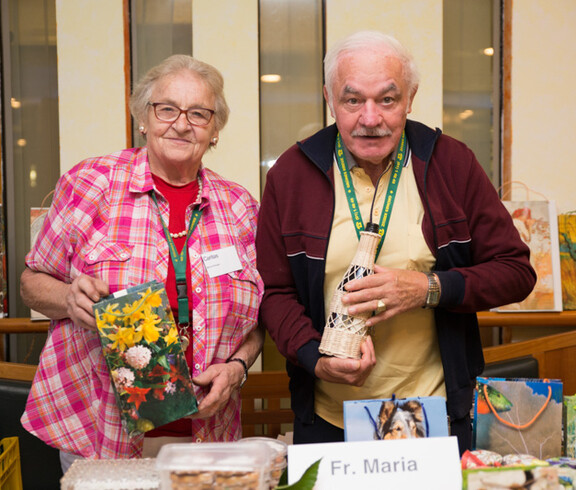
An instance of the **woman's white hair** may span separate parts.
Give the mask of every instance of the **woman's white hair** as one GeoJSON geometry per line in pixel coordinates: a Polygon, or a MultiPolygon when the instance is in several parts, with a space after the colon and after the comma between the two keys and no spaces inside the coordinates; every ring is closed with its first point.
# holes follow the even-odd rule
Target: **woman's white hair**
{"type": "Polygon", "coordinates": [[[390,53],[391,52],[402,62],[409,90],[412,95],[417,88],[419,83],[419,72],[411,54],[395,37],[376,31],[359,31],[335,43],[327,52],[324,59],[325,84],[330,105],[332,102],[332,88],[336,74],[339,60],[342,54],[349,52],[360,51],[368,49],[380,49],[384,52],[390,53]]]}
{"type": "Polygon", "coordinates": [[[229,114],[229,108],[225,99],[223,87],[224,83],[222,75],[215,67],[190,56],[189,55],[172,55],[148,71],[135,86],[130,101],[130,109],[133,116],[138,123],[145,121],[146,117],[147,105],[150,101],[151,94],[157,81],[165,76],[173,74],[181,71],[189,71],[195,74],[209,86],[215,97],[215,106],[214,110],[215,128],[219,131],[223,129],[227,122],[229,114]]]}

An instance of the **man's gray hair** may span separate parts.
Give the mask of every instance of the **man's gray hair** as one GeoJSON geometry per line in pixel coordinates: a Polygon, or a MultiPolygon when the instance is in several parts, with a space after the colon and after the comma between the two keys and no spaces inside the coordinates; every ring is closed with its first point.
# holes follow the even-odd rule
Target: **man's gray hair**
{"type": "Polygon", "coordinates": [[[360,51],[370,48],[382,49],[382,52],[392,52],[402,62],[406,79],[411,96],[417,88],[419,83],[419,72],[411,54],[395,37],[376,31],[359,31],[335,43],[327,52],[324,59],[325,84],[330,104],[332,100],[332,88],[336,74],[339,60],[342,54],[349,52],[360,51]]]}
{"type": "Polygon", "coordinates": [[[149,70],[136,85],[130,99],[130,110],[137,123],[144,122],[146,118],[147,104],[151,102],[150,98],[155,84],[163,77],[183,71],[188,71],[195,74],[209,86],[215,97],[214,117],[216,130],[220,131],[226,125],[229,114],[229,108],[225,99],[223,87],[224,83],[221,73],[213,66],[187,55],[174,55],[167,58],[159,64],[149,70]]]}

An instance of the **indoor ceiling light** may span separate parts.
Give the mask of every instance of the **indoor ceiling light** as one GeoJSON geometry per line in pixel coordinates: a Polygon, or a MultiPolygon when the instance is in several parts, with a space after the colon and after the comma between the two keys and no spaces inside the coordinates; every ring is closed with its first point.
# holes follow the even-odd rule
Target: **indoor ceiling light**
{"type": "Polygon", "coordinates": [[[264,83],[277,83],[281,81],[281,76],[278,74],[265,74],[260,77],[260,80],[264,83]]]}

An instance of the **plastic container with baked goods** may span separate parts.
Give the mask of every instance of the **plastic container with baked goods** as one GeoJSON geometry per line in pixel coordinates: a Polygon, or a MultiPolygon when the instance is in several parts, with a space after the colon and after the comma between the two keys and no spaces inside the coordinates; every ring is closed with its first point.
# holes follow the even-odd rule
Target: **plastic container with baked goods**
{"type": "Polygon", "coordinates": [[[269,488],[271,489],[276,488],[287,465],[287,453],[288,445],[284,442],[277,439],[265,437],[248,437],[240,440],[241,443],[260,442],[266,444],[270,450],[269,488]]]}
{"type": "Polygon", "coordinates": [[[168,444],[162,447],[156,459],[156,466],[160,475],[160,490],[222,489],[268,490],[269,459],[269,449],[264,443],[255,441],[250,443],[229,442],[223,443],[198,443],[168,444]]]}

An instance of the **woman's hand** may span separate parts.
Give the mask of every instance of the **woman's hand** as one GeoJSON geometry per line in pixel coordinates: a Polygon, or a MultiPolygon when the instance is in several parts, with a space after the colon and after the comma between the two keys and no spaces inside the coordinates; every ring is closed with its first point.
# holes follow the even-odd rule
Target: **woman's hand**
{"type": "Polygon", "coordinates": [[[92,305],[101,298],[109,294],[109,287],[104,281],[85,275],[80,275],[70,285],[44,272],[39,272],[26,268],[23,272],[21,278],[21,295],[25,304],[32,309],[37,311],[49,318],[55,320],[70,318],[77,326],[92,330],[96,330],[96,325],[92,305]]]}
{"type": "Polygon", "coordinates": [[[96,323],[92,305],[99,300],[109,294],[109,286],[102,280],[85,275],[80,275],[70,284],[66,297],[67,315],[76,325],[89,330],[96,330],[96,323]]]}
{"type": "Polygon", "coordinates": [[[204,387],[207,393],[198,406],[198,412],[190,417],[192,418],[208,418],[213,416],[225,407],[229,400],[233,392],[239,388],[244,375],[244,370],[241,364],[236,362],[210,365],[203,373],[192,379],[193,383],[199,386],[204,387]]]}

